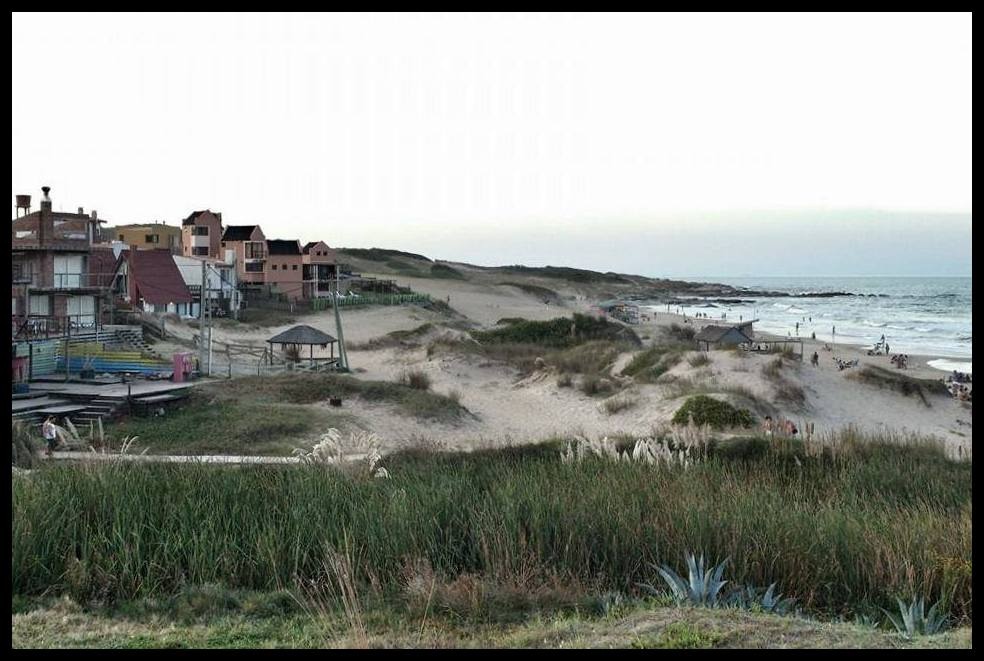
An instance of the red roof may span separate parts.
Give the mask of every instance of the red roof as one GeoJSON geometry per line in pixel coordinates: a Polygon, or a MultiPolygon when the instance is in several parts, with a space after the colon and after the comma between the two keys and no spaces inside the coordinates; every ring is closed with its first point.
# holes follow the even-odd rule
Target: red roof
{"type": "Polygon", "coordinates": [[[115,272],[115,268],[117,261],[112,248],[105,248],[93,247],[89,255],[89,272],[92,286],[99,287],[109,287],[112,283],[115,272]]]}
{"type": "Polygon", "coordinates": [[[191,303],[193,299],[169,250],[124,250],[119,258],[126,259],[129,265],[129,274],[136,286],[138,297],[143,298],[145,302],[155,305],[166,305],[170,303],[191,303]]]}

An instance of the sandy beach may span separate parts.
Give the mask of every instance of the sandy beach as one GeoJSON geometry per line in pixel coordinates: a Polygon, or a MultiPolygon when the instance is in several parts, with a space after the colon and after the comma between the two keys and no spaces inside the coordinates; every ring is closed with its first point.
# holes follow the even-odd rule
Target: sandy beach
{"type": "MultiPolygon", "coordinates": [[[[427,423],[401,415],[390,406],[351,400],[345,405],[358,427],[375,431],[391,449],[425,439],[452,447],[470,448],[540,440],[581,434],[596,437],[619,434],[643,435],[668,422],[682,402],[670,385],[633,383],[618,374],[634,355],[629,351],[618,357],[611,369],[612,379],[624,381],[620,395],[633,398],[635,405],[611,415],[602,409],[603,398],[587,396],[575,388],[557,387],[557,372],[549,365],[523,378],[512,366],[483,360],[473,354],[444,351],[428,356],[427,343],[442,335],[461,336],[463,331],[446,326],[466,324],[484,329],[507,317],[543,320],[587,311],[596,297],[577,284],[553,282],[561,302],[547,302],[516,287],[485,281],[476,276],[467,281],[400,277],[399,282],[449,303],[456,313],[453,317],[415,305],[345,309],[342,315],[351,368],[357,378],[392,381],[407,369],[422,369],[431,379],[433,391],[444,394],[455,392],[472,416],[452,424],[427,423]],[[428,323],[434,328],[415,345],[368,350],[357,348],[369,340],[397,330],[411,330],[428,323]]],[[[951,448],[969,451],[972,438],[970,405],[937,395],[926,405],[917,398],[863,384],[853,377],[865,364],[895,370],[887,356],[868,356],[863,348],[842,344],[831,345],[832,351],[823,351],[824,341],[803,339],[804,362],[787,368],[786,377],[806,394],[802,408],[784,404],[775,384],[764,377],[762,367],[775,357],[764,355],[739,356],[730,351],[710,351],[710,364],[694,369],[685,359],[671,369],[665,379],[699,381],[707,391],[728,399],[734,389],[745,389],[800,426],[813,423],[818,434],[852,426],[864,431],[927,435],[943,439],[951,448]],[[857,368],[839,371],[833,359],[860,361],[857,368]],[[814,350],[821,356],[818,369],[808,363],[814,350]]],[[[214,374],[225,375],[230,369],[219,348],[225,341],[262,346],[267,338],[296,324],[307,324],[335,335],[334,314],[295,315],[293,323],[264,328],[228,323],[215,328],[214,374]]],[[[660,328],[672,324],[691,325],[697,329],[716,320],[697,320],[659,311],[654,318],[632,327],[647,345],[659,336],[660,328]]],[[[927,364],[937,356],[910,355],[906,376],[942,380],[947,374],[927,364]]],[[[256,374],[255,358],[233,364],[232,374],[256,374]]],[[[183,323],[171,326],[174,335],[190,342],[196,331],[183,323]]],[[[162,352],[179,346],[161,343],[162,352]]],[[[756,332],[758,338],[775,337],[756,332]]]]}

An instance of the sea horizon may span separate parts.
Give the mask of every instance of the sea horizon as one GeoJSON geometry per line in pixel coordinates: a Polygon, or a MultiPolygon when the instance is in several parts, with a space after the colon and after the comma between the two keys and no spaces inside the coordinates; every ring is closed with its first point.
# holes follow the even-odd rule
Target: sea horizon
{"type": "MultiPolygon", "coordinates": [[[[688,314],[703,313],[719,318],[726,313],[728,320],[758,319],[758,327],[764,331],[792,337],[810,337],[859,346],[872,346],[884,337],[892,352],[958,359],[965,371],[969,371],[972,357],[972,278],[957,276],[779,276],[733,277],[702,276],[694,282],[712,282],[740,288],[786,292],[788,297],[740,297],[753,302],[738,304],[704,302],[678,307],[688,314]],[[810,298],[802,294],[843,292],[853,295],[810,298]]],[[[934,366],[943,369],[961,369],[945,361],[934,366]]]]}

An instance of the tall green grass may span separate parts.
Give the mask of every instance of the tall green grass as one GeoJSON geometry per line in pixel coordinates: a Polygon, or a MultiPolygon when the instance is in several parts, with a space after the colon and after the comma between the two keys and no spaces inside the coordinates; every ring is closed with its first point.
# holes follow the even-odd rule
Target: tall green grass
{"type": "Polygon", "coordinates": [[[877,606],[892,607],[896,595],[919,594],[933,601],[941,597],[955,618],[971,619],[971,464],[950,461],[935,447],[870,441],[845,445],[832,456],[814,457],[773,449],[729,455],[718,446],[708,459],[685,470],[591,460],[568,466],[559,460],[557,444],[458,454],[404,453],[387,458],[390,480],[366,480],[319,466],[102,465],[59,465],[12,482],[12,581],[14,594],[69,593],[78,598],[112,600],[173,593],[185,586],[218,583],[234,588],[267,590],[294,585],[298,578],[316,580],[323,574],[326,548],[350,548],[355,579],[389,595],[401,592],[408,562],[426,561],[441,578],[475,575],[510,584],[539,575],[630,593],[651,577],[648,563],[675,562],[688,551],[702,551],[712,558],[730,557],[732,580],[762,586],[778,580],[784,593],[811,611],[848,614],[877,606]]]}

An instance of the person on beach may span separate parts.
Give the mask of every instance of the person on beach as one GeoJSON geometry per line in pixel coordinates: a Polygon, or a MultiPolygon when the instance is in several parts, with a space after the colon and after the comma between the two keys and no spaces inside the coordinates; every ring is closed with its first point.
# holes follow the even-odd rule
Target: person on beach
{"type": "Polygon", "coordinates": [[[47,457],[53,457],[53,452],[57,445],[57,430],[55,425],[53,416],[48,416],[42,425],[42,432],[46,445],[45,453],[47,457]]]}
{"type": "Polygon", "coordinates": [[[811,333],[811,338],[812,340],[816,340],[816,333],[814,332],[811,333]]]}
{"type": "Polygon", "coordinates": [[[812,356],[811,361],[811,362],[814,367],[819,367],[819,356],[818,354],[815,350],[812,356]]]}

